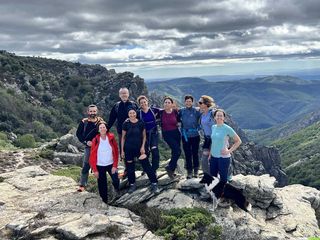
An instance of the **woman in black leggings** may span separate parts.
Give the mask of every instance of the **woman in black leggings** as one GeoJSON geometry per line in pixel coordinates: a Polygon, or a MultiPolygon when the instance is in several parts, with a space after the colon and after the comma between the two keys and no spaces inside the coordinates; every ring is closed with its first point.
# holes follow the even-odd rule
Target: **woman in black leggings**
{"type": "Polygon", "coordinates": [[[145,125],[142,121],[137,119],[137,112],[133,109],[129,109],[128,114],[129,118],[123,123],[122,130],[121,147],[122,149],[121,154],[121,158],[125,160],[127,164],[128,180],[130,184],[129,191],[127,192],[131,193],[136,190],[135,179],[135,158],[138,158],[143,168],[143,171],[146,172],[151,183],[151,191],[155,193],[159,192],[157,185],[157,180],[155,172],[152,168],[147,157],[145,153],[146,133],[145,125]]]}

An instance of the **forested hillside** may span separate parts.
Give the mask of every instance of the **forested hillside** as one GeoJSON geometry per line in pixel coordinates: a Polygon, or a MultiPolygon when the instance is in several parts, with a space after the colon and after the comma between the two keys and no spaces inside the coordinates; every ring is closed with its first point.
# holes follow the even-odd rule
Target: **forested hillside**
{"type": "Polygon", "coordinates": [[[0,106],[1,110],[0,115],[0,131],[8,133],[12,132],[18,135],[32,134],[37,141],[48,140],[65,133],[69,131],[71,127],[75,127],[83,115],[87,106],[92,103],[97,104],[101,110],[100,114],[106,118],[112,106],[118,99],[118,92],[119,88],[125,86],[129,88],[133,97],[147,93],[146,87],[142,78],[129,72],[117,73],[113,70],[109,70],[99,65],[88,65],[63,61],[33,57],[23,57],[12,54],[5,51],[0,51],[0,106]]]}
{"type": "Polygon", "coordinates": [[[320,149],[319,145],[320,139],[320,121],[319,121],[306,128],[301,130],[287,138],[274,142],[274,143],[279,149],[282,161],[282,165],[288,176],[290,184],[296,183],[300,183],[309,186],[315,187],[320,189],[320,176],[319,172],[320,166],[320,149]]]}

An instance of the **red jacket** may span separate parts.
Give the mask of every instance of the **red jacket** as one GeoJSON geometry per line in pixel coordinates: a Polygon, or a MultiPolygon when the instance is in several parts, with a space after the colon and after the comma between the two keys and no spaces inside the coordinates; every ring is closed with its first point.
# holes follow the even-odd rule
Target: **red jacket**
{"type": "MultiPolygon", "coordinates": [[[[93,138],[92,143],[89,161],[90,166],[94,172],[97,172],[97,153],[100,141],[100,134],[97,134],[95,138],[93,138]]],[[[113,159],[113,167],[117,168],[118,166],[118,160],[119,156],[118,147],[114,134],[107,132],[107,137],[109,141],[110,146],[111,144],[113,159]]]]}

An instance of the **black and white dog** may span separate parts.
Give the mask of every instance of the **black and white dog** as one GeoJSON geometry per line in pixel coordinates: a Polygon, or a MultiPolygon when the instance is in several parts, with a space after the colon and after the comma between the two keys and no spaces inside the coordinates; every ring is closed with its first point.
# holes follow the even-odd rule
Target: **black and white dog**
{"type": "Polygon", "coordinates": [[[200,181],[200,183],[206,184],[205,185],[205,187],[207,191],[211,196],[213,200],[213,211],[217,208],[219,200],[222,197],[229,199],[234,200],[237,206],[247,212],[252,210],[251,209],[251,205],[243,194],[242,191],[236,188],[230,184],[228,183],[223,184],[225,183],[220,182],[220,179],[216,177],[213,177],[206,173],[204,173],[204,175],[200,181]]]}

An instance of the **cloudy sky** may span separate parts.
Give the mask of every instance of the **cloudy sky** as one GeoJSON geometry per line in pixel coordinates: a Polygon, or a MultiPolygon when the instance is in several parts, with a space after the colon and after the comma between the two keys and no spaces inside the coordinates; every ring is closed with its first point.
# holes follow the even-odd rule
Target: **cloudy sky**
{"type": "Polygon", "coordinates": [[[320,50],[320,0],[231,0],[227,1],[219,0],[168,0],[115,0],[111,1],[103,0],[0,0],[0,48],[21,55],[39,56],[104,65],[108,68],[114,68],[117,72],[131,71],[147,79],[154,78],[230,74],[260,74],[319,68],[320,50]]]}

